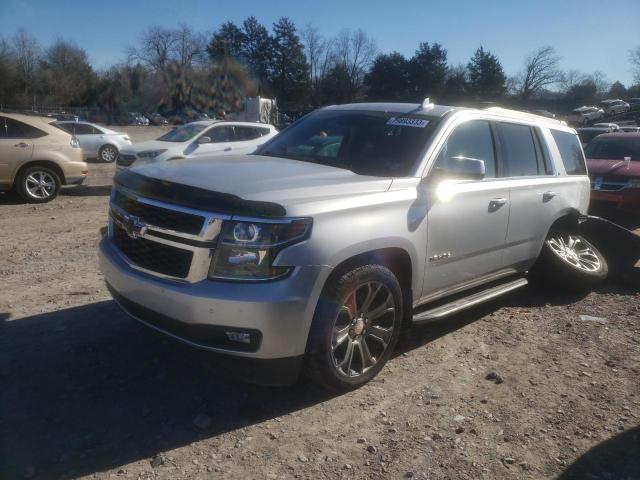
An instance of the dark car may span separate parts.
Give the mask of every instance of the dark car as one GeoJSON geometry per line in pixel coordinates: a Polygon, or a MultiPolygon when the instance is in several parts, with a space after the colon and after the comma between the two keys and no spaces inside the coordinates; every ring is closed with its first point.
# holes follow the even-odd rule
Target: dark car
{"type": "Polygon", "coordinates": [[[592,191],[591,196],[592,202],[603,203],[621,208],[640,212],[640,133],[611,133],[600,135],[591,141],[585,149],[592,191]]]}
{"type": "Polygon", "coordinates": [[[168,125],[168,120],[163,116],[157,113],[151,113],[153,114],[148,114],[146,115],[152,125],[156,125],[163,126],[168,125]]]}
{"type": "Polygon", "coordinates": [[[612,133],[613,129],[609,127],[585,127],[583,128],[578,128],[577,132],[583,146],[584,147],[592,140],[599,135],[607,133],[612,133]]]}
{"type": "Polygon", "coordinates": [[[626,102],[630,105],[630,109],[633,110],[639,110],[640,108],[640,98],[631,98],[626,102]]]}

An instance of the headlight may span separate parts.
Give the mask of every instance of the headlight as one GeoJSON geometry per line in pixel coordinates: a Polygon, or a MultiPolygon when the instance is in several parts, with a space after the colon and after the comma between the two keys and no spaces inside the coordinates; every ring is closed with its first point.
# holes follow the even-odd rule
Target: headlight
{"type": "Polygon", "coordinates": [[[272,280],[286,275],[291,271],[290,267],[272,266],[273,262],[280,251],[287,246],[303,241],[309,236],[312,223],[311,219],[297,219],[288,221],[275,223],[264,222],[224,221],[215,253],[209,271],[209,279],[215,279],[249,281],[254,280],[272,280]]]}
{"type": "Polygon", "coordinates": [[[168,150],[166,149],[162,149],[158,150],[155,150],[139,152],[137,155],[139,158],[149,159],[153,159],[165,152],[168,150]]]}
{"type": "Polygon", "coordinates": [[[637,179],[630,179],[627,184],[626,187],[627,188],[640,188],[640,178],[635,178],[637,179]]]}

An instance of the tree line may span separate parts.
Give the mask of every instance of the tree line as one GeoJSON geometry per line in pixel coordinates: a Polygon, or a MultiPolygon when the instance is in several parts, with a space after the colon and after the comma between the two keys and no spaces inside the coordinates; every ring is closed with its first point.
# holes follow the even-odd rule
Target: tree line
{"type": "Polygon", "coordinates": [[[522,106],[549,103],[565,108],[592,103],[603,97],[623,98],[640,95],[640,45],[629,52],[630,67],[633,71],[635,84],[627,88],[619,82],[609,83],[602,72],[585,74],[575,70],[562,71],[560,58],[552,47],[544,46],[524,58],[521,72],[513,76],[507,76],[498,57],[480,45],[466,63],[451,65],[446,47],[436,42],[421,42],[410,59],[397,52],[380,53],[374,38],[362,30],[344,30],[332,38],[325,37],[312,24],[300,29],[288,18],[282,17],[269,28],[251,16],[239,24],[225,22],[209,37],[184,25],[173,28],[154,26],[147,28],[127,53],[126,62],[98,72],[93,68],[84,49],[71,42],[59,39],[45,49],[22,28],[9,38],[0,38],[0,105],[46,105],[72,107],[93,107],[113,114],[126,111],[160,112],[169,115],[192,111],[214,113],[238,110],[244,97],[258,95],[277,99],[282,111],[305,111],[322,105],[360,101],[419,101],[428,96],[442,103],[459,104],[498,102],[522,106]]]}

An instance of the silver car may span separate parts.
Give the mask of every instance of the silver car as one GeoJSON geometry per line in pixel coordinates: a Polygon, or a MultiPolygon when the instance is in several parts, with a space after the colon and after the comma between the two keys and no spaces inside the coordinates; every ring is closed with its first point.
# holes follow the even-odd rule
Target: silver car
{"type": "Polygon", "coordinates": [[[56,125],[75,136],[79,142],[85,159],[95,158],[107,163],[111,163],[117,160],[120,150],[133,145],[128,134],[111,130],[105,127],[86,122],[62,121],[57,121],[56,125]]]}
{"type": "Polygon", "coordinates": [[[607,263],[599,251],[580,234],[578,225],[589,204],[590,185],[577,132],[558,120],[497,108],[478,110],[434,105],[426,101],[422,104],[358,104],[329,107],[316,111],[281,132],[252,155],[221,158],[213,162],[206,158],[151,164],[118,172],[111,198],[108,232],[99,245],[101,269],[115,300],[135,319],[178,340],[219,354],[220,370],[238,364],[246,379],[266,383],[289,383],[303,371],[324,385],[341,390],[356,388],[374,377],[390,357],[402,329],[441,318],[526,285],[533,277],[566,288],[587,288],[607,276],[607,263]]]}

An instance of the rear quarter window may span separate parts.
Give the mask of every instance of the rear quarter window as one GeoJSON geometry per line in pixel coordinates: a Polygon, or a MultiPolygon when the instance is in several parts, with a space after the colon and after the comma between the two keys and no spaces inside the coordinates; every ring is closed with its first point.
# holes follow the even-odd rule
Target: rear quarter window
{"type": "Polygon", "coordinates": [[[557,130],[551,130],[552,135],[560,153],[561,159],[568,175],[586,175],[587,172],[585,160],[578,136],[575,134],[557,130]]]}

